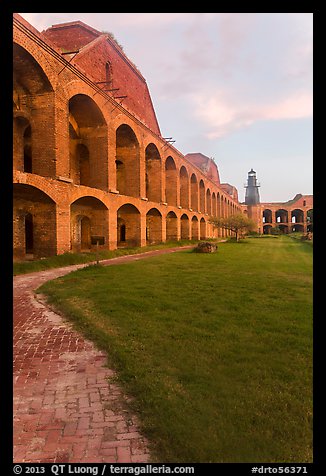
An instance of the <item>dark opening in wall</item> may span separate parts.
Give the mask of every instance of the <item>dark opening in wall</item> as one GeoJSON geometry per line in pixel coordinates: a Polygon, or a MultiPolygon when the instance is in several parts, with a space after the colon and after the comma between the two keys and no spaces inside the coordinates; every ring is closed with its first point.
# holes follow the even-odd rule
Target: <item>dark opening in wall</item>
{"type": "Polygon", "coordinates": [[[25,217],[25,250],[26,254],[33,254],[34,252],[34,240],[33,233],[34,235],[33,228],[33,217],[29,212],[25,217]]]}
{"type": "Polygon", "coordinates": [[[24,134],[24,160],[23,171],[28,173],[32,173],[32,158],[31,137],[31,128],[32,127],[28,126],[25,131],[24,134]]]}

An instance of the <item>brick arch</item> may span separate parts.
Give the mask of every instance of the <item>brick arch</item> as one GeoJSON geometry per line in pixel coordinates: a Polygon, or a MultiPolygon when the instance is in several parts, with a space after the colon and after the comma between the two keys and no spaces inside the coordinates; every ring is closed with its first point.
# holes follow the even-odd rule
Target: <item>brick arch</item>
{"type": "Polygon", "coordinates": [[[213,191],[212,194],[212,211],[211,215],[214,216],[216,216],[217,210],[217,197],[215,191],[213,191]]]}
{"type": "Polygon", "coordinates": [[[189,216],[187,213],[183,213],[181,217],[180,218],[181,238],[182,239],[189,239],[190,237],[190,229],[191,219],[190,221],[189,216]]]}
{"type": "Polygon", "coordinates": [[[197,240],[200,238],[199,223],[200,223],[197,216],[195,215],[193,215],[191,221],[191,238],[197,240]]]}
{"type": "Polygon", "coordinates": [[[289,223],[289,213],[288,209],[279,207],[276,211],[275,209],[275,219],[276,223],[289,223]]]}
{"type": "Polygon", "coordinates": [[[174,153],[173,149],[169,149],[162,147],[164,148],[158,149],[162,151],[161,153],[163,162],[164,165],[168,159],[169,159],[173,161],[176,168],[176,172],[178,176],[180,173],[180,169],[183,165],[186,169],[187,163],[183,161],[181,157],[174,153]]]}
{"type": "Polygon", "coordinates": [[[158,243],[162,242],[162,215],[160,211],[156,207],[152,207],[146,214],[146,240],[148,244],[158,243]]]}
{"type": "Polygon", "coordinates": [[[132,213],[136,213],[140,215],[141,213],[140,209],[139,208],[136,204],[129,200],[125,202],[121,204],[120,204],[117,211],[123,208],[127,209],[128,208],[132,213]]]}
{"type": "Polygon", "coordinates": [[[108,248],[109,238],[108,234],[109,212],[107,205],[100,199],[91,195],[86,194],[76,199],[70,204],[70,217],[71,239],[71,250],[77,252],[94,249],[97,247],[104,248],[108,248]]]}
{"type": "Polygon", "coordinates": [[[18,169],[25,170],[30,173],[54,178],[56,175],[56,151],[55,116],[55,84],[51,75],[51,70],[48,69],[48,63],[44,61],[35,48],[28,48],[29,40],[23,43],[15,42],[13,50],[13,89],[15,114],[19,113],[29,115],[29,120],[31,127],[31,132],[29,137],[28,152],[30,165],[27,170],[21,165],[24,161],[24,147],[22,147],[24,140],[21,128],[14,124],[14,146],[15,164],[18,164],[18,169]],[[46,127],[44,123],[51,124],[52,127],[46,127]]]}
{"type": "Polygon", "coordinates": [[[189,172],[186,166],[182,165],[180,168],[179,172],[180,186],[180,204],[182,208],[189,208],[190,204],[189,199],[190,179],[189,172]]]}
{"type": "Polygon", "coordinates": [[[166,240],[169,241],[174,241],[178,239],[178,218],[175,212],[173,211],[169,211],[166,215],[166,240]]]}
{"type": "Polygon", "coordinates": [[[304,211],[300,208],[294,208],[296,209],[291,209],[290,218],[291,216],[291,222],[294,223],[303,223],[304,221],[304,211]]]}
{"type": "Polygon", "coordinates": [[[224,217],[224,197],[223,193],[220,193],[219,196],[219,205],[220,217],[224,217]]]}
{"type": "Polygon", "coordinates": [[[179,174],[181,173],[182,169],[186,169],[185,170],[188,176],[189,179],[189,181],[192,174],[190,169],[189,171],[190,168],[187,163],[184,163],[180,162],[179,171],[178,169],[179,174]]]}
{"type": "Polygon", "coordinates": [[[16,119],[22,118],[25,119],[30,122],[32,121],[32,117],[30,111],[26,110],[16,110],[14,111],[13,112],[13,118],[16,119]]]}
{"type": "Polygon", "coordinates": [[[43,177],[30,174],[26,175],[24,173],[24,182],[21,181],[19,175],[15,178],[14,176],[13,184],[20,184],[25,183],[23,184],[29,185],[39,190],[45,194],[49,196],[52,201],[57,204],[59,201],[59,195],[56,191],[52,184],[50,183],[43,177]]]}
{"type": "Polygon", "coordinates": [[[70,206],[74,204],[76,202],[81,199],[86,198],[94,199],[99,202],[107,209],[109,209],[109,201],[105,196],[104,194],[98,193],[93,189],[91,189],[85,193],[85,191],[80,190],[79,189],[77,193],[74,193],[73,197],[70,197],[70,206]]]}
{"type": "Polygon", "coordinates": [[[105,112],[111,110],[103,105],[107,101],[100,94],[96,94],[93,88],[83,81],[78,79],[74,79],[67,82],[63,81],[58,84],[57,91],[58,95],[65,98],[67,102],[67,108],[70,99],[75,96],[79,94],[87,96],[94,102],[102,114],[107,125],[111,120],[110,115],[105,112]]]}
{"type": "Polygon", "coordinates": [[[114,131],[116,133],[120,126],[124,125],[129,126],[132,130],[136,138],[139,145],[139,147],[143,147],[143,140],[142,135],[140,129],[134,121],[130,119],[127,115],[121,113],[119,114],[118,114],[116,118],[111,119],[111,123],[110,126],[114,131]]]}
{"type": "Polygon", "coordinates": [[[177,198],[178,194],[177,185],[178,181],[177,176],[177,165],[175,159],[170,155],[165,158],[164,163],[165,185],[165,199],[166,203],[173,206],[177,206],[177,198]]]}
{"type": "Polygon", "coordinates": [[[145,151],[147,147],[151,145],[155,146],[159,154],[162,161],[163,163],[165,159],[162,153],[161,144],[161,143],[149,134],[146,134],[144,138],[143,139],[143,146],[145,151]]]}
{"type": "Polygon", "coordinates": [[[203,179],[200,179],[199,184],[199,211],[202,211],[200,212],[205,213],[205,200],[206,196],[205,189],[205,184],[203,179]]]}
{"type": "MultiPolygon", "coordinates": [[[[102,111],[100,106],[94,99],[91,95],[80,92],[71,96],[68,101],[69,106],[77,103],[82,101],[86,102],[86,107],[85,111],[82,111],[83,114],[88,120],[84,125],[89,128],[94,122],[94,124],[103,126],[103,125],[107,126],[107,122],[102,111]],[[94,108],[94,112],[89,109],[94,108]]],[[[81,117],[80,120],[76,122],[80,124],[81,117]]],[[[78,108],[78,103],[77,106],[78,108]]]]}
{"type": "Polygon", "coordinates": [[[117,209],[118,236],[117,239],[118,247],[133,246],[140,246],[141,242],[141,214],[139,209],[133,203],[126,202],[117,209]],[[119,236],[119,222],[124,228],[124,234],[123,241],[119,236]]]}
{"type": "Polygon", "coordinates": [[[38,186],[40,185],[31,181],[28,183],[14,182],[13,189],[14,206],[13,209],[13,247],[14,257],[18,259],[25,259],[29,254],[34,258],[38,258],[55,255],[56,253],[56,201],[38,186]]]}
{"type": "Polygon", "coordinates": [[[198,211],[199,205],[198,207],[199,188],[199,184],[197,175],[193,172],[190,177],[190,181],[191,199],[191,207],[194,211],[198,211]]]}
{"type": "Polygon", "coordinates": [[[269,224],[267,223],[270,223],[270,225],[273,221],[273,211],[269,208],[264,208],[262,214],[263,223],[269,224]]]}
{"type": "Polygon", "coordinates": [[[212,213],[212,196],[210,188],[207,188],[206,191],[206,211],[210,216],[212,213]]]}
{"type": "Polygon", "coordinates": [[[35,44],[32,40],[31,42],[27,41],[25,36],[21,39],[15,28],[13,35],[14,40],[14,44],[17,44],[21,48],[25,50],[35,61],[41,69],[49,82],[53,91],[56,90],[58,83],[58,75],[54,68],[51,66],[50,62],[46,57],[41,48],[35,46],[35,44]]]}
{"type": "Polygon", "coordinates": [[[146,195],[149,201],[157,202],[161,202],[162,198],[161,194],[162,182],[162,158],[158,148],[153,142],[149,142],[145,149],[145,173],[146,195]]]}
{"type": "Polygon", "coordinates": [[[140,197],[141,183],[140,167],[141,157],[141,150],[140,143],[133,127],[123,121],[115,131],[116,139],[116,158],[115,162],[116,166],[117,188],[121,195],[131,196],[139,198],[140,197]]]}
{"type": "Polygon", "coordinates": [[[203,216],[200,220],[199,224],[200,228],[200,239],[205,239],[207,236],[207,223],[204,217],[203,216]]]}
{"type": "Polygon", "coordinates": [[[103,112],[96,101],[90,95],[79,92],[70,97],[67,103],[67,109],[69,112],[69,171],[70,177],[75,185],[82,185],[107,191],[108,187],[108,172],[107,168],[108,154],[108,128],[103,112]]]}

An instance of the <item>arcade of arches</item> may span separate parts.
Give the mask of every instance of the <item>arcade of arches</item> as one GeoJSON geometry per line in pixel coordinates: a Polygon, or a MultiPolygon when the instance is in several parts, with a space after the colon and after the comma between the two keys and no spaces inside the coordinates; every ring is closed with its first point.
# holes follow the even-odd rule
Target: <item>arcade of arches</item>
{"type": "MultiPolygon", "coordinates": [[[[100,93],[97,85],[87,73],[72,67],[52,49],[41,34],[37,35],[25,20],[15,13],[14,18],[14,81],[13,104],[14,138],[13,162],[14,172],[14,255],[16,259],[40,258],[71,251],[89,251],[98,248],[113,249],[126,246],[138,246],[170,240],[197,239],[229,236],[229,232],[214,229],[209,222],[210,216],[226,216],[241,212],[241,204],[230,196],[218,181],[214,181],[206,175],[204,170],[185,158],[182,154],[111,97],[100,93]]],[[[114,86],[115,72],[110,68],[110,84],[114,86]]]]}
{"type": "Polygon", "coordinates": [[[298,204],[288,207],[284,206],[277,208],[276,206],[262,209],[262,226],[263,234],[270,234],[276,230],[279,232],[286,234],[294,232],[300,232],[302,233],[313,232],[313,217],[312,198],[308,205],[304,199],[301,204],[301,208],[292,208],[298,204]]]}
{"type": "MultiPolygon", "coordinates": [[[[113,49],[106,36],[99,32],[91,48],[83,50],[83,55],[75,54],[73,63],[58,43],[55,50],[47,40],[46,32],[39,33],[16,12],[14,16],[13,77],[13,142],[14,214],[13,223],[15,259],[34,259],[69,252],[137,246],[182,239],[204,239],[230,236],[232,232],[213,228],[209,217],[224,217],[247,212],[247,207],[239,203],[236,189],[229,184],[220,183],[218,168],[213,160],[199,153],[183,155],[161,136],[146,82],[117,45],[113,49]],[[120,101],[109,91],[119,91],[120,101]],[[79,57],[83,67],[78,67],[79,57]],[[94,68],[96,58],[98,69],[94,68]]],[[[291,207],[261,207],[257,213],[257,227],[267,234],[276,225],[285,232],[293,230],[312,230],[313,208],[309,201],[303,206],[296,203],[291,207]]],[[[79,29],[79,41],[89,44],[90,38],[85,32],[89,25],[73,22],[60,30],[56,24],[56,34],[68,35],[79,29]]],[[[63,43],[71,38],[65,37],[63,43]]]]}

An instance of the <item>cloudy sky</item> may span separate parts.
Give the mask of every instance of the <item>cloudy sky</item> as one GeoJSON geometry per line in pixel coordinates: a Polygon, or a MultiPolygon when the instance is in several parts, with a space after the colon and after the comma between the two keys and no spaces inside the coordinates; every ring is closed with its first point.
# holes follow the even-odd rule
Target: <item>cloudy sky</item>
{"type": "Polygon", "coordinates": [[[181,153],[200,152],[214,159],[218,166],[221,180],[237,187],[240,201],[244,200],[244,185],[249,170],[253,168],[261,185],[260,191],[261,201],[286,201],[293,198],[297,193],[312,194],[312,161],[313,101],[312,97],[313,13],[20,13],[24,18],[40,31],[58,23],[80,20],[99,30],[112,32],[126,54],[142,73],[147,82],[163,137],[173,137],[174,145],[181,153]]]}

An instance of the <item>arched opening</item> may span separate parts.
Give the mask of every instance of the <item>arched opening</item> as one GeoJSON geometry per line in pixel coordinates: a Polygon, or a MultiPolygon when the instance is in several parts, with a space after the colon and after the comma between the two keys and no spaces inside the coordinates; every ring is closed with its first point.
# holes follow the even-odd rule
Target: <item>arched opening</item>
{"type": "Polygon", "coordinates": [[[121,160],[117,160],[115,161],[116,167],[116,178],[117,188],[121,194],[125,194],[123,193],[122,192],[126,190],[126,182],[125,167],[122,161],[121,160]]]}
{"type": "Polygon", "coordinates": [[[302,224],[292,224],[291,229],[292,232],[298,232],[303,233],[304,231],[304,225],[302,224]]]}
{"type": "Polygon", "coordinates": [[[123,124],[118,127],[116,134],[116,159],[117,171],[123,172],[121,175],[121,179],[118,178],[117,187],[121,195],[126,195],[136,197],[140,197],[140,159],[139,144],[135,134],[129,125],[123,124]]]}
{"type": "Polygon", "coordinates": [[[205,188],[204,181],[201,179],[199,183],[199,198],[200,202],[199,209],[202,213],[205,213],[205,188]]]}
{"type": "Polygon", "coordinates": [[[70,176],[75,185],[83,185],[107,191],[108,187],[107,158],[108,156],[107,143],[107,126],[103,115],[93,99],[83,94],[78,94],[69,99],[69,122],[70,152],[70,176]]]}
{"type": "Polygon", "coordinates": [[[178,238],[178,222],[176,214],[174,212],[170,211],[167,215],[166,220],[166,237],[167,241],[176,241],[178,238]]]}
{"type": "Polygon", "coordinates": [[[199,225],[198,218],[195,216],[194,216],[191,221],[191,226],[192,224],[191,231],[191,235],[193,240],[199,240],[199,225]]]}
{"type": "Polygon", "coordinates": [[[284,209],[278,209],[275,213],[276,220],[275,220],[277,224],[282,223],[288,223],[288,211],[284,209]]]}
{"type": "Polygon", "coordinates": [[[122,244],[126,242],[126,226],[125,222],[122,218],[118,218],[117,223],[117,232],[118,230],[117,239],[117,243],[118,243],[122,244]]]}
{"type": "Polygon", "coordinates": [[[108,209],[104,203],[95,197],[89,196],[84,196],[73,202],[70,207],[71,225],[71,250],[75,252],[88,251],[94,251],[97,249],[107,249],[109,241],[108,230],[108,209]]]}
{"type": "Polygon", "coordinates": [[[78,144],[77,147],[77,156],[79,163],[79,181],[80,185],[90,186],[90,170],[89,155],[89,151],[87,147],[83,144],[78,144]]]}
{"type": "Polygon", "coordinates": [[[206,238],[207,233],[206,228],[206,222],[204,218],[201,218],[200,223],[200,238],[201,240],[206,238]]]}
{"type": "Polygon", "coordinates": [[[166,160],[165,165],[165,193],[166,201],[169,205],[173,206],[177,206],[177,172],[175,163],[172,157],[169,156],[166,160]]]}
{"type": "Polygon", "coordinates": [[[182,208],[189,208],[189,180],[188,173],[185,167],[183,165],[180,170],[180,204],[182,208]]]}
{"type": "Polygon", "coordinates": [[[14,169],[25,172],[32,173],[32,160],[31,137],[32,133],[30,123],[28,119],[20,114],[20,112],[14,111],[13,132],[13,165],[14,169]]]}
{"type": "Polygon", "coordinates": [[[81,243],[81,251],[86,251],[91,249],[91,223],[89,217],[85,216],[81,216],[79,220],[80,227],[81,243]]]}
{"type": "Polygon", "coordinates": [[[195,211],[198,211],[198,182],[195,174],[192,174],[191,177],[191,209],[195,211]]]}
{"type": "Polygon", "coordinates": [[[219,191],[217,194],[217,217],[221,217],[222,216],[221,213],[221,197],[219,191]]]}
{"type": "Polygon", "coordinates": [[[217,211],[217,201],[215,192],[213,192],[212,195],[212,208],[211,215],[215,217],[216,217],[217,211]]]}
{"type": "Polygon", "coordinates": [[[300,209],[295,209],[291,211],[291,223],[304,223],[304,212],[300,209]]]}
{"type": "Polygon", "coordinates": [[[145,152],[146,172],[146,196],[149,201],[161,202],[161,178],[162,174],[161,165],[161,158],[157,148],[154,144],[149,144],[146,148],[145,152]]]}
{"type": "Polygon", "coordinates": [[[281,233],[286,234],[288,234],[288,225],[283,224],[279,224],[278,227],[281,233]]]}
{"type": "Polygon", "coordinates": [[[271,226],[273,225],[264,225],[263,228],[263,234],[271,234],[271,231],[273,227],[271,226]]]}
{"type": "Polygon", "coordinates": [[[118,226],[117,230],[118,238],[118,247],[133,247],[140,246],[141,242],[141,227],[140,212],[134,205],[130,204],[126,204],[117,209],[117,222],[118,226]]]}
{"type": "Polygon", "coordinates": [[[52,86],[46,74],[40,65],[29,52],[14,42],[13,49],[13,80],[14,114],[13,142],[14,148],[14,166],[19,170],[44,176],[51,177],[56,176],[56,124],[56,115],[54,103],[54,94],[52,86]],[[21,117],[29,117],[28,122],[33,125],[33,134],[21,117]],[[19,121],[15,120],[20,116],[19,121]]]}
{"type": "Polygon", "coordinates": [[[181,217],[181,239],[186,239],[187,241],[190,237],[189,220],[189,219],[187,215],[185,214],[184,213],[181,217]]]}
{"type": "Polygon", "coordinates": [[[153,208],[147,212],[146,219],[146,240],[148,244],[158,243],[162,242],[162,215],[157,209],[153,208]]]}
{"type": "Polygon", "coordinates": [[[208,215],[210,215],[212,214],[212,210],[211,193],[209,188],[206,193],[206,208],[208,215]]]}
{"type": "Polygon", "coordinates": [[[51,256],[56,254],[56,204],[46,193],[35,187],[24,184],[13,184],[13,252],[15,260],[46,257],[51,256]]]}
{"type": "Polygon", "coordinates": [[[263,223],[272,223],[272,211],[269,209],[265,209],[263,212],[263,223]]]}

